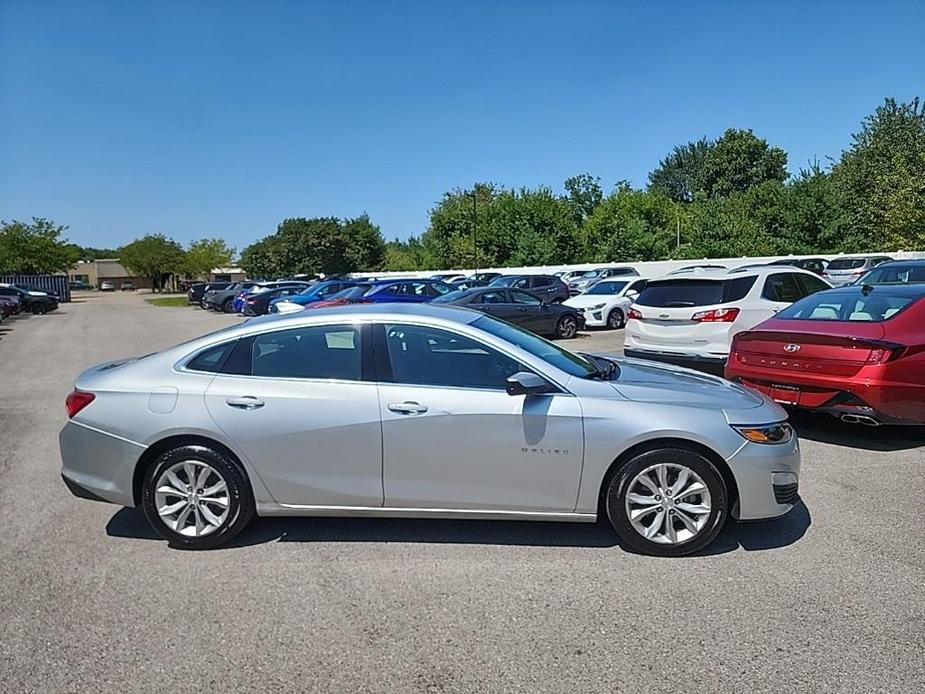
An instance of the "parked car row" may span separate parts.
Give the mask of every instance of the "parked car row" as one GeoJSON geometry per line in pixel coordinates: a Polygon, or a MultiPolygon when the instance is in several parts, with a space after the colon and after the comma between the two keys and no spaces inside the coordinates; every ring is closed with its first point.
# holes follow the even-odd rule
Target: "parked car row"
{"type": "Polygon", "coordinates": [[[0,321],[4,318],[24,312],[36,315],[43,315],[58,308],[60,299],[56,294],[11,284],[0,283],[0,321]]]}

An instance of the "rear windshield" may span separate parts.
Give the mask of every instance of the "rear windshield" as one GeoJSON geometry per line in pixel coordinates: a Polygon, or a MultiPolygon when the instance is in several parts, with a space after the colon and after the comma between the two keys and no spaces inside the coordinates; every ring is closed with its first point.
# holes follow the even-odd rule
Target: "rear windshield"
{"type": "Polygon", "coordinates": [[[863,258],[839,258],[831,261],[827,269],[830,270],[836,270],[855,269],[863,267],[867,260],[863,258]]]}
{"type": "Polygon", "coordinates": [[[746,296],[756,280],[755,276],[721,280],[679,279],[651,282],[636,300],[637,304],[661,308],[707,306],[739,300],[746,296]]]}
{"type": "Polygon", "coordinates": [[[881,322],[889,319],[917,300],[918,297],[897,294],[886,291],[875,290],[866,295],[860,292],[832,292],[826,291],[811,295],[778,312],[777,317],[787,319],[845,321],[872,322],[881,322]]]}
{"type": "Polygon", "coordinates": [[[915,265],[897,265],[879,266],[870,271],[859,280],[859,284],[896,284],[925,283],[925,264],[917,264],[915,265]]]}

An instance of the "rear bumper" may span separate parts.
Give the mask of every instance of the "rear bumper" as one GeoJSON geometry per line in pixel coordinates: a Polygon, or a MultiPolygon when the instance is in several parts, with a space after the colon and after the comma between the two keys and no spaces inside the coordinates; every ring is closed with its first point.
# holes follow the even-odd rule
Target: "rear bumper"
{"type": "Polygon", "coordinates": [[[671,364],[708,372],[722,377],[727,358],[725,356],[719,357],[690,354],[685,354],[659,351],[641,350],[629,348],[624,348],[624,356],[671,364]]]}
{"type": "Polygon", "coordinates": [[[135,505],[133,484],[135,467],[145,447],[141,445],[86,426],[70,420],[58,435],[62,461],[62,475],[68,488],[77,496],[131,507],[135,505]]]}

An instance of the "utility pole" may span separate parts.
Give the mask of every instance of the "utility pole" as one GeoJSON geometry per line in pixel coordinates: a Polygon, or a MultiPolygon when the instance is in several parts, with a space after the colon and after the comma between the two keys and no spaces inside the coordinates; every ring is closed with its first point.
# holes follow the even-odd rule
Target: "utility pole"
{"type": "Polygon", "coordinates": [[[678,212],[676,219],[677,223],[676,240],[676,248],[680,249],[680,216],[678,212]]]}
{"type": "Polygon", "coordinates": [[[476,275],[478,271],[477,240],[477,189],[475,185],[472,192],[473,206],[472,238],[473,244],[473,264],[475,265],[474,272],[476,275]]]}

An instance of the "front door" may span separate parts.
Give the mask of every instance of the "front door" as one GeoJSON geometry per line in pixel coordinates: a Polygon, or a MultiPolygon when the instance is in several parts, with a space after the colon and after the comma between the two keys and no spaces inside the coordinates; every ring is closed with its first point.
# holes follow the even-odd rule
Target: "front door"
{"type": "Polygon", "coordinates": [[[390,366],[390,382],[380,382],[383,447],[383,482],[386,507],[568,512],[575,509],[583,455],[583,431],[579,400],[568,393],[511,397],[505,390],[505,378],[519,371],[529,370],[512,358],[465,335],[448,330],[412,325],[389,324],[377,327],[377,361],[381,361],[381,352],[387,353],[390,366]]]}
{"type": "Polygon", "coordinates": [[[211,417],[250,461],[277,503],[288,505],[382,506],[381,461],[381,429],[377,386],[371,377],[364,381],[360,328],[351,324],[292,328],[241,339],[226,363],[222,374],[218,374],[206,392],[206,404],[211,417]]]}

